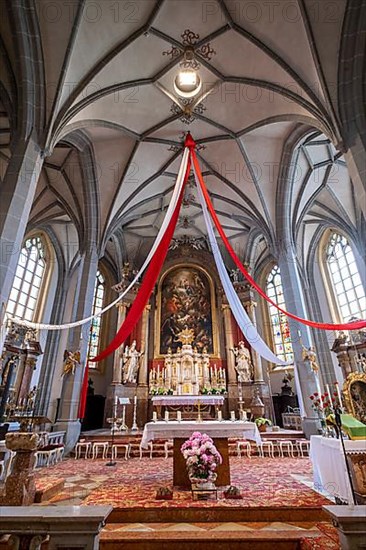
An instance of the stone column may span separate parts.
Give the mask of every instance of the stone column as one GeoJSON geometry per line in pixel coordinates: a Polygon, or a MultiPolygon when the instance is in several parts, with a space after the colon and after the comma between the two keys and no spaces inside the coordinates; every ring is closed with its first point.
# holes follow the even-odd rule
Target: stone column
{"type": "MultiPolygon", "coordinates": [[[[13,282],[29,216],[39,176],[43,163],[40,149],[34,139],[30,138],[26,140],[19,140],[15,147],[4,178],[1,187],[0,218],[0,316],[4,314],[6,305],[9,297],[13,282]]],[[[2,342],[0,342],[0,354],[2,347],[2,342]]]]}
{"type": "MultiPolygon", "coordinates": [[[[256,350],[253,348],[251,348],[254,371],[254,383],[264,383],[264,379],[263,372],[261,357],[256,350]]],[[[250,319],[254,326],[257,327],[256,317],[255,312],[256,302],[250,301],[244,304],[245,308],[250,319]]]]}
{"type": "Polygon", "coordinates": [[[234,344],[232,328],[232,316],[230,306],[227,304],[223,304],[222,306],[224,321],[225,338],[226,348],[227,367],[228,375],[228,384],[236,386],[237,382],[237,376],[235,368],[235,357],[232,351],[234,347],[234,344]]]}
{"type": "Polygon", "coordinates": [[[37,359],[37,357],[31,356],[27,356],[24,362],[24,367],[23,376],[21,380],[18,397],[18,404],[21,400],[26,398],[30,391],[30,387],[31,381],[33,375],[33,371],[35,370],[37,359]]]}
{"type": "Polygon", "coordinates": [[[235,368],[235,357],[232,350],[234,347],[232,324],[232,315],[230,307],[228,304],[222,304],[222,308],[224,321],[225,341],[225,345],[227,365],[227,371],[228,407],[228,411],[236,411],[239,397],[237,379],[237,374],[235,368]]]}
{"type": "MultiPolygon", "coordinates": [[[[56,426],[56,430],[61,430],[66,431],[65,444],[65,451],[68,452],[74,447],[80,434],[81,425],[77,415],[78,411],[81,390],[86,363],[90,329],[90,322],[70,330],[67,347],[68,351],[75,352],[80,350],[81,361],[81,365],[76,368],[74,374],[70,373],[63,376],[63,381],[60,401],[59,416],[56,426]]],[[[82,319],[91,315],[98,264],[98,257],[96,248],[82,257],[79,267],[79,274],[74,299],[74,305],[72,319],[77,320],[82,319]]]]}
{"type": "MultiPolygon", "coordinates": [[[[298,395],[300,406],[305,417],[303,424],[304,433],[308,436],[317,433],[316,424],[317,417],[311,406],[311,401],[308,397],[315,392],[319,392],[320,386],[318,377],[311,369],[308,361],[303,361],[303,351],[302,346],[309,347],[313,345],[309,328],[305,325],[289,319],[289,323],[291,338],[295,361],[295,375],[298,382],[297,389],[302,395],[298,395]],[[299,335],[300,330],[301,338],[299,335]]],[[[284,296],[287,310],[303,318],[307,318],[302,287],[299,274],[295,252],[291,250],[286,254],[284,253],[280,256],[278,264],[280,268],[284,296]]]]}
{"type": "Polygon", "coordinates": [[[138,376],[138,386],[148,386],[148,356],[149,326],[149,319],[151,307],[148,303],[144,309],[142,318],[141,339],[141,350],[143,353],[140,364],[138,376]]]}
{"type": "MultiPolygon", "coordinates": [[[[114,354],[113,374],[112,385],[121,384],[121,363],[120,348],[114,354]]],[[[126,312],[128,304],[124,302],[119,302],[116,306],[118,309],[118,317],[117,326],[119,330],[124,321],[126,316],[126,312]]]]}
{"type": "Polygon", "coordinates": [[[148,403],[149,393],[148,378],[149,340],[149,329],[151,305],[147,304],[145,307],[142,318],[141,337],[141,349],[144,353],[141,358],[138,376],[137,397],[138,397],[137,410],[137,423],[139,427],[143,427],[148,420],[148,403]]]}

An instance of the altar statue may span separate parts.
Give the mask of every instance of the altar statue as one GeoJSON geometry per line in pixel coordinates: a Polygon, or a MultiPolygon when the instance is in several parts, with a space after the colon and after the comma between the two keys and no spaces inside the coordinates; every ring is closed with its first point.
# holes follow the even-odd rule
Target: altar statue
{"type": "Polygon", "coordinates": [[[238,376],[238,380],[240,383],[245,382],[251,382],[253,375],[253,368],[249,349],[245,347],[244,341],[240,341],[237,346],[232,350],[235,356],[235,368],[237,372],[238,376]]]}
{"type": "Polygon", "coordinates": [[[319,366],[317,362],[317,359],[314,347],[305,348],[307,347],[303,346],[302,357],[304,361],[308,361],[313,372],[317,373],[319,370],[319,366]]]}
{"type": "Polygon", "coordinates": [[[123,355],[122,378],[122,383],[134,383],[136,382],[139,365],[140,358],[143,354],[143,352],[139,352],[136,348],[136,340],[134,340],[130,347],[126,346],[123,355]]]}

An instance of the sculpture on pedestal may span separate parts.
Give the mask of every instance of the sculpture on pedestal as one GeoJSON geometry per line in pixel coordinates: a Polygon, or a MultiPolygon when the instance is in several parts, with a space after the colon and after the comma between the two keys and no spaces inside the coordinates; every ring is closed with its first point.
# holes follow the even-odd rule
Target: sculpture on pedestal
{"type": "Polygon", "coordinates": [[[63,376],[67,374],[71,374],[74,375],[75,373],[75,368],[80,365],[80,351],[78,350],[74,352],[69,351],[65,349],[64,356],[63,371],[61,376],[63,376]]]}
{"type": "Polygon", "coordinates": [[[308,361],[313,372],[317,373],[319,370],[319,366],[317,362],[317,359],[315,351],[313,347],[311,346],[307,349],[304,345],[303,348],[302,357],[304,361],[308,361]]]}
{"type": "Polygon", "coordinates": [[[123,354],[122,379],[122,384],[131,383],[136,383],[139,366],[140,357],[144,354],[136,349],[136,340],[134,340],[130,347],[126,346],[123,354]]]}
{"type": "Polygon", "coordinates": [[[253,378],[253,366],[251,361],[251,357],[249,349],[245,347],[244,341],[240,341],[237,346],[232,350],[235,356],[235,368],[237,372],[238,376],[238,380],[240,383],[245,382],[251,382],[253,378]]]}

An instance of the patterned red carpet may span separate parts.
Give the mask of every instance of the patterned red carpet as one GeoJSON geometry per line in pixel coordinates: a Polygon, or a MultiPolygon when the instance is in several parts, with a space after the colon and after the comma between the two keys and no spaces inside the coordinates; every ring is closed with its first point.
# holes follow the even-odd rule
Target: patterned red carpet
{"type": "Polygon", "coordinates": [[[49,502],[63,504],[72,503],[95,504],[112,504],[115,508],[152,507],[188,507],[197,506],[260,507],[264,506],[277,507],[319,507],[329,502],[305,484],[311,481],[311,465],[309,459],[289,459],[231,458],[231,483],[241,488],[243,500],[225,500],[219,490],[219,501],[193,502],[189,491],[174,491],[174,498],[170,501],[156,501],[155,496],[157,488],[163,486],[172,486],[172,459],[145,459],[119,460],[116,466],[108,467],[105,460],[79,460],[69,459],[57,465],[41,471],[37,474],[37,488],[49,482],[50,478],[65,477],[65,486],[63,491],[52,498],[49,502]]]}

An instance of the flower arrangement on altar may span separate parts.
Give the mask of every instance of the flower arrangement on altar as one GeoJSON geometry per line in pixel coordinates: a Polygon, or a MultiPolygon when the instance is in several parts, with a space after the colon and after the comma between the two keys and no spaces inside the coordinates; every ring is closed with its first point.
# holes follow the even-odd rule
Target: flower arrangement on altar
{"type": "Polygon", "coordinates": [[[329,390],[320,395],[317,391],[309,397],[312,402],[312,407],[315,412],[319,415],[323,415],[326,417],[333,413],[335,409],[340,407],[339,397],[337,391],[334,391],[333,394],[329,390]]]}
{"type": "Polygon", "coordinates": [[[212,439],[206,434],[203,434],[199,432],[194,432],[190,438],[181,445],[181,451],[185,459],[189,477],[192,483],[198,483],[206,481],[215,481],[217,476],[215,471],[218,465],[222,463],[222,458],[214,444],[212,439]]]}
{"type": "Polygon", "coordinates": [[[173,395],[173,389],[169,388],[169,389],[163,387],[159,387],[157,388],[152,388],[150,389],[150,393],[152,396],[159,395],[173,395]]]}
{"type": "Polygon", "coordinates": [[[202,395],[225,395],[227,392],[225,388],[210,388],[204,387],[201,392],[202,395]]]}

